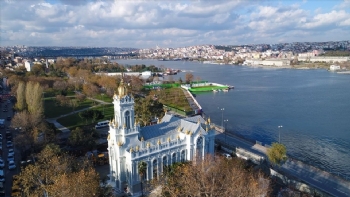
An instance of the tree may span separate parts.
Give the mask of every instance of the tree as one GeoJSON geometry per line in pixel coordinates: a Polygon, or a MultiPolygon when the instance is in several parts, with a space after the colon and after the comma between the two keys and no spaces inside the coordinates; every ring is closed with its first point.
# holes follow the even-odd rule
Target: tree
{"type": "Polygon", "coordinates": [[[43,113],[43,109],[42,96],[43,90],[39,83],[35,83],[30,81],[30,82],[27,83],[26,88],[26,100],[28,111],[31,114],[37,114],[42,115],[43,113]]]}
{"type": "Polygon", "coordinates": [[[79,102],[83,102],[86,98],[87,97],[83,94],[77,92],[75,95],[76,95],[76,98],[79,102]]]}
{"type": "Polygon", "coordinates": [[[37,159],[34,163],[29,165],[22,170],[18,177],[22,187],[22,190],[25,196],[66,196],[91,196],[98,195],[99,189],[99,176],[87,161],[75,160],[70,156],[63,153],[57,145],[49,144],[37,155],[37,159]]]}
{"type": "Polygon", "coordinates": [[[287,159],[286,152],[286,148],[283,144],[279,143],[273,143],[271,147],[272,148],[268,148],[267,153],[268,158],[271,163],[279,165],[280,163],[285,161],[287,159]]]}
{"type": "Polygon", "coordinates": [[[152,120],[151,119],[155,117],[160,117],[164,115],[163,106],[163,104],[162,104],[156,100],[154,100],[149,96],[145,98],[136,98],[135,101],[135,106],[136,120],[141,122],[144,126],[149,124],[148,123],[152,120]]]}
{"type": "Polygon", "coordinates": [[[185,78],[186,83],[191,83],[193,81],[194,77],[192,73],[186,73],[185,78]]]}
{"type": "Polygon", "coordinates": [[[55,81],[53,85],[53,89],[60,91],[61,96],[62,95],[66,95],[67,89],[68,89],[68,85],[66,81],[60,80],[59,81],[55,81]]]}
{"type": "Polygon", "coordinates": [[[41,64],[35,64],[31,69],[31,71],[27,73],[30,73],[36,76],[43,75],[45,74],[44,66],[41,64]]]}
{"type": "Polygon", "coordinates": [[[15,114],[11,122],[11,128],[21,128],[18,133],[14,139],[15,144],[18,149],[23,152],[31,148],[35,148],[39,145],[55,140],[55,134],[53,130],[49,128],[49,127],[43,119],[42,115],[38,114],[31,114],[25,110],[15,114]],[[39,134],[43,134],[44,138],[38,138],[39,134]]]}
{"type": "Polygon", "coordinates": [[[181,85],[183,81],[182,82],[181,76],[178,80],[178,83],[181,85]]]}
{"type": "Polygon", "coordinates": [[[25,83],[23,82],[19,82],[17,89],[17,95],[16,97],[17,101],[16,105],[16,109],[20,111],[24,110],[26,108],[25,93],[25,88],[26,90],[25,83]]]}
{"type": "Polygon", "coordinates": [[[138,163],[138,172],[140,177],[141,187],[142,197],[144,196],[143,191],[143,181],[145,174],[146,176],[147,167],[147,163],[143,161],[142,161],[138,163]]]}
{"type": "Polygon", "coordinates": [[[68,140],[69,144],[71,144],[73,146],[79,146],[83,144],[84,142],[84,133],[82,129],[78,127],[76,129],[72,130],[69,136],[68,140]]]}
{"type": "Polygon", "coordinates": [[[60,106],[65,106],[69,105],[70,100],[71,99],[63,95],[56,95],[56,103],[59,103],[60,106]]]}
{"type": "Polygon", "coordinates": [[[86,123],[88,119],[91,119],[93,123],[94,122],[98,119],[100,119],[104,118],[104,116],[101,111],[97,110],[95,110],[89,109],[91,110],[86,110],[79,113],[79,117],[86,120],[86,123]]]}
{"type": "Polygon", "coordinates": [[[190,196],[194,197],[229,196],[235,197],[244,196],[269,196],[270,186],[270,181],[261,174],[246,168],[246,162],[237,158],[229,159],[222,157],[216,157],[215,160],[211,157],[207,157],[203,159],[198,159],[194,162],[182,163],[172,166],[167,174],[164,175],[156,184],[161,186],[162,190],[162,196],[190,196]]]}
{"type": "Polygon", "coordinates": [[[83,91],[88,97],[92,97],[98,94],[99,94],[100,90],[99,89],[96,85],[92,84],[84,84],[83,87],[83,91]]]}
{"type": "Polygon", "coordinates": [[[73,112],[78,105],[79,107],[79,103],[77,99],[70,99],[69,104],[70,107],[72,107],[73,112]]]}

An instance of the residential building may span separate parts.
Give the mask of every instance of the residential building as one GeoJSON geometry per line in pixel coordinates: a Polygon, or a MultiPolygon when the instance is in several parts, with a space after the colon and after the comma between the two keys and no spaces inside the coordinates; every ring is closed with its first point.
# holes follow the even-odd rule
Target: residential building
{"type": "Polygon", "coordinates": [[[25,63],[25,67],[28,72],[30,72],[34,64],[34,63],[30,61],[26,61],[25,63]]]}

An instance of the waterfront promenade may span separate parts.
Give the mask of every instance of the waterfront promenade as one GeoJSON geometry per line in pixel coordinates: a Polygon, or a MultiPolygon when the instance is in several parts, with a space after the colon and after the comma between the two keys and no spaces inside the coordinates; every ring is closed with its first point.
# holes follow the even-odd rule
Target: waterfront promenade
{"type": "MultiPolygon", "coordinates": [[[[350,182],[333,175],[327,172],[321,170],[297,160],[293,159],[288,159],[285,163],[280,166],[273,167],[273,171],[274,170],[291,178],[297,181],[302,182],[312,187],[328,194],[331,196],[344,197],[350,196],[350,182]]],[[[227,148],[232,149],[238,148],[246,150],[254,154],[262,157],[267,158],[266,152],[267,148],[259,144],[253,143],[232,134],[228,132],[226,133],[217,131],[216,142],[227,148]]]]}

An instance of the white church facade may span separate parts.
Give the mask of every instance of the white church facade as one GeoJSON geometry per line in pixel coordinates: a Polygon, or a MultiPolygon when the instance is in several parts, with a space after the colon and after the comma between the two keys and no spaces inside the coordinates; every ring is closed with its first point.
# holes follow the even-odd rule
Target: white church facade
{"type": "Polygon", "coordinates": [[[155,125],[142,127],[135,121],[134,102],[133,97],[127,94],[127,90],[122,81],[118,89],[118,95],[113,95],[114,113],[114,118],[109,124],[108,147],[110,171],[110,185],[117,190],[122,191],[126,188],[132,195],[141,191],[141,179],[138,172],[138,166],[139,162],[145,162],[147,165],[147,169],[143,179],[148,180],[159,177],[162,174],[164,167],[176,162],[190,161],[196,158],[202,158],[207,154],[214,154],[214,144],[215,132],[210,123],[210,119],[205,120],[200,116],[181,118],[166,113],[162,119],[155,125]]]}

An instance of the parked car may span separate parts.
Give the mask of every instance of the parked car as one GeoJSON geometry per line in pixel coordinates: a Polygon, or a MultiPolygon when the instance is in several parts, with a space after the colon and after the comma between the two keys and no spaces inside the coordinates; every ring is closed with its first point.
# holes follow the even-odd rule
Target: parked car
{"type": "Polygon", "coordinates": [[[11,141],[7,141],[7,148],[12,147],[13,147],[13,143],[11,141]]]}
{"type": "Polygon", "coordinates": [[[232,159],[231,155],[226,153],[221,154],[226,158],[228,159],[232,159]]]}
{"type": "Polygon", "coordinates": [[[5,196],[5,192],[3,182],[0,182],[0,196],[5,196]]]}
{"type": "Polygon", "coordinates": [[[15,161],[9,161],[9,164],[8,169],[11,170],[16,168],[16,166],[14,162],[15,161]]]}
{"type": "Polygon", "coordinates": [[[14,149],[8,149],[8,154],[14,154],[14,149]]]}
{"type": "Polygon", "coordinates": [[[0,136],[0,140],[4,139],[3,138],[1,133],[0,136]]]}
{"type": "Polygon", "coordinates": [[[7,131],[6,134],[6,139],[9,140],[12,138],[12,133],[9,131],[7,131]]]}
{"type": "Polygon", "coordinates": [[[14,155],[8,155],[7,161],[10,162],[10,161],[14,161],[14,155]]]}
{"type": "Polygon", "coordinates": [[[10,115],[9,117],[8,115],[7,120],[10,121],[11,119],[10,115]]]}
{"type": "Polygon", "coordinates": [[[5,165],[5,163],[1,158],[0,163],[0,168],[3,168],[5,165]]]}
{"type": "Polygon", "coordinates": [[[5,180],[4,171],[2,170],[0,170],[0,182],[5,182],[5,180]]]}

